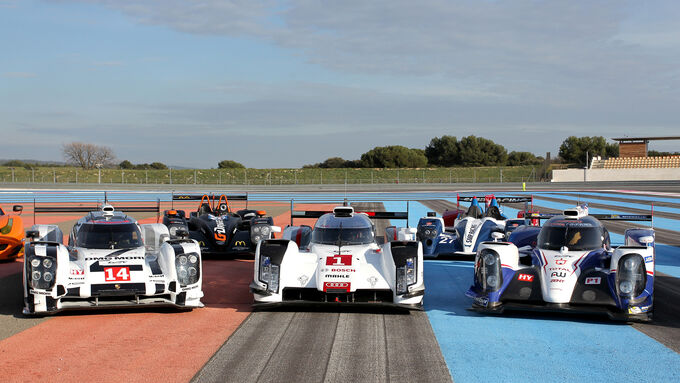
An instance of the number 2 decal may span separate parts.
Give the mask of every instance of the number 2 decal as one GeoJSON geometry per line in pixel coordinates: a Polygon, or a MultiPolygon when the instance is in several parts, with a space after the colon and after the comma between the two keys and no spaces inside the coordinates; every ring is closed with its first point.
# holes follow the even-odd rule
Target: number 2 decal
{"type": "Polygon", "coordinates": [[[105,281],[130,281],[130,274],[129,267],[105,267],[104,269],[105,277],[105,281]]]}

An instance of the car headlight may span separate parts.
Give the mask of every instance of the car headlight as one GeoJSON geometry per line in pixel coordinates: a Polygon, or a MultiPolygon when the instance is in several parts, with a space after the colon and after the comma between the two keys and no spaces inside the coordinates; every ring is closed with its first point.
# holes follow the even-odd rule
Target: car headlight
{"type": "Polygon", "coordinates": [[[54,286],[57,263],[55,258],[40,256],[33,256],[28,260],[27,273],[31,275],[31,286],[36,289],[43,289],[45,290],[50,289],[54,286]]]}
{"type": "Polygon", "coordinates": [[[251,229],[251,242],[254,244],[260,243],[259,242],[264,239],[268,239],[271,232],[270,226],[266,225],[254,225],[251,229]]]}
{"type": "Polygon", "coordinates": [[[180,227],[178,226],[170,226],[169,229],[169,234],[174,237],[175,235],[176,237],[177,232],[180,227]]]}
{"type": "Polygon", "coordinates": [[[499,289],[503,281],[501,270],[500,261],[498,253],[490,249],[483,249],[478,257],[478,264],[475,270],[475,277],[477,282],[484,292],[493,292],[499,289]]]}
{"type": "Polygon", "coordinates": [[[619,261],[618,266],[618,271],[616,277],[616,284],[620,297],[633,298],[639,296],[644,290],[646,283],[646,271],[644,261],[641,255],[636,253],[625,254],[619,261]]]}
{"type": "Polygon", "coordinates": [[[196,253],[189,253],[187,254],[182,254],[176,257],[175,265],[179,282],[182,287],[193,284],[198,282],[200,275],[200,259],[196,253]]]}
{"type": "Polygon", "coordinates": [[[273,264],[269,256],[261,256],[260,261],[259,276],[259,280],[267,285],[267,290],[274,293],[277,293],[279,288],[279,273],[280,269],[279,265],[273,264]]]}
{"type": "Polygon", "coordinates": [[[396,274],[396,288],[398,296],[399,295],[408,293],[408,287],[416,283],[416,258],[410,257],[406,259],[404,265],[397,267],[396,274]]]}

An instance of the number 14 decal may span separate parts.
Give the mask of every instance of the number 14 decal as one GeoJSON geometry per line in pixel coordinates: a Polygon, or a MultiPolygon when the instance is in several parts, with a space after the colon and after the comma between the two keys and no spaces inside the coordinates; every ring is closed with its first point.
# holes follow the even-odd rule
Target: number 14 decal
{"type": "Polygon", "coordinates": [[[105,281],[130,281],[130,274],[129,267],[105,267],[104,269],[105,277],[105,281]]]}

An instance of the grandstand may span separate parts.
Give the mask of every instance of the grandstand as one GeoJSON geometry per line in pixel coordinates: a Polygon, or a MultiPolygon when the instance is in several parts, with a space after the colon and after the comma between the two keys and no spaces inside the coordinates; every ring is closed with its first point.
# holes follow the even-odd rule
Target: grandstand
{"type": "Polygon", "coordinates": [[[594,159],[590,169],[615,169],[638,168],[675,168],[680,167],[680,156],[663,156],[661,157],[622,157],[610,158],[605,160],[599,159],[594,159]]]}

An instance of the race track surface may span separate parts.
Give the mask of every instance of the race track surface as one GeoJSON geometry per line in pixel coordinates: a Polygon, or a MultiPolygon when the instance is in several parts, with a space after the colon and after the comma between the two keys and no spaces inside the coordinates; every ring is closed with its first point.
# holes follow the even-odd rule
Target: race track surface
{"type": "MultiPolygon", "coordinates": [[[[248,287],[253,271],[252,259],[207,259],[204,264],[205,308],[184,312],[166,309],[75,311],[44,318],[27,318],[22,315],[21,261],[0,264],[0,366],[4,372],[0,381],[17,382],[49,381],[154,382],[334,382],[421,381],[426,382],[539,381],[546,382],[583,381],[597,382],[626,381],[680,381],[680,221],[680,194],[677,185],[662,183],[641,187],[633,185],[596,190],[582,186],[546,185],[533,193],[535,207],[542,212],[557,212],[579,201],[587,202],[593,212],[648,214],[654,204],[657,251],[654,322],[624,324],[600,317],[520,312],[500,316],[484,315],[468,310],[471,302],[464,295],[472,280],[472,262],[458,259],[425,261],[426,294],[424,311],[405,311],[379,307],[363,308],[300,306],[253,312],[248,287]]],[[[325,204],[311,204],[309,193],[296,196],[295,210],[328,210],[348,196],[357,210],[405,211],[407,205],[397,199],[410,199],[410,227],[428,211],[442,212],[455,206],[456,191],[429,192],[417,187],[413,192],[400,190],[399,194],[321,193],[314,197],[325,204]]],[[[290,223],[290,202],[285,202],[286,192],[254,194],[249,206],[268,210],[280,227],[290,223]]],[[[37,216],[38,223],[58,223],[66,234],[77,217],[71,214],[37,216]]],[[[606,222],[614,244],[621,243],[625,229],[649,223],[606,222]]],[[[477,184],[474,194],[519,195],[522,191],[480,190],[477,184]]],[[[403,226],[405,222],[377,221],[376,230],[380,235],[388,224],[403,226]]],[[[24,224],[33,224],[30,203],[25,203],[24,224]]],[[[507,216],[514,216],[524,205],[504,206],[507,216]]],[[[9,206],[8,198],[31,198],[0,193],[0,204],[9,206]]],[[[156,222],[154,214],[134,214],[142,222],[156,222]]],[[[60,193],[61,203],[74,203],[72,194],[60,193]]],[[[119,196],[133,202],[136,193],[120,192],[119,196]]],[[[314,220],[295,220],[295,224],[314,224],[314,220]]],[[[179,208],[194,209],[194,204],[179,204],[179,208]]]]}

